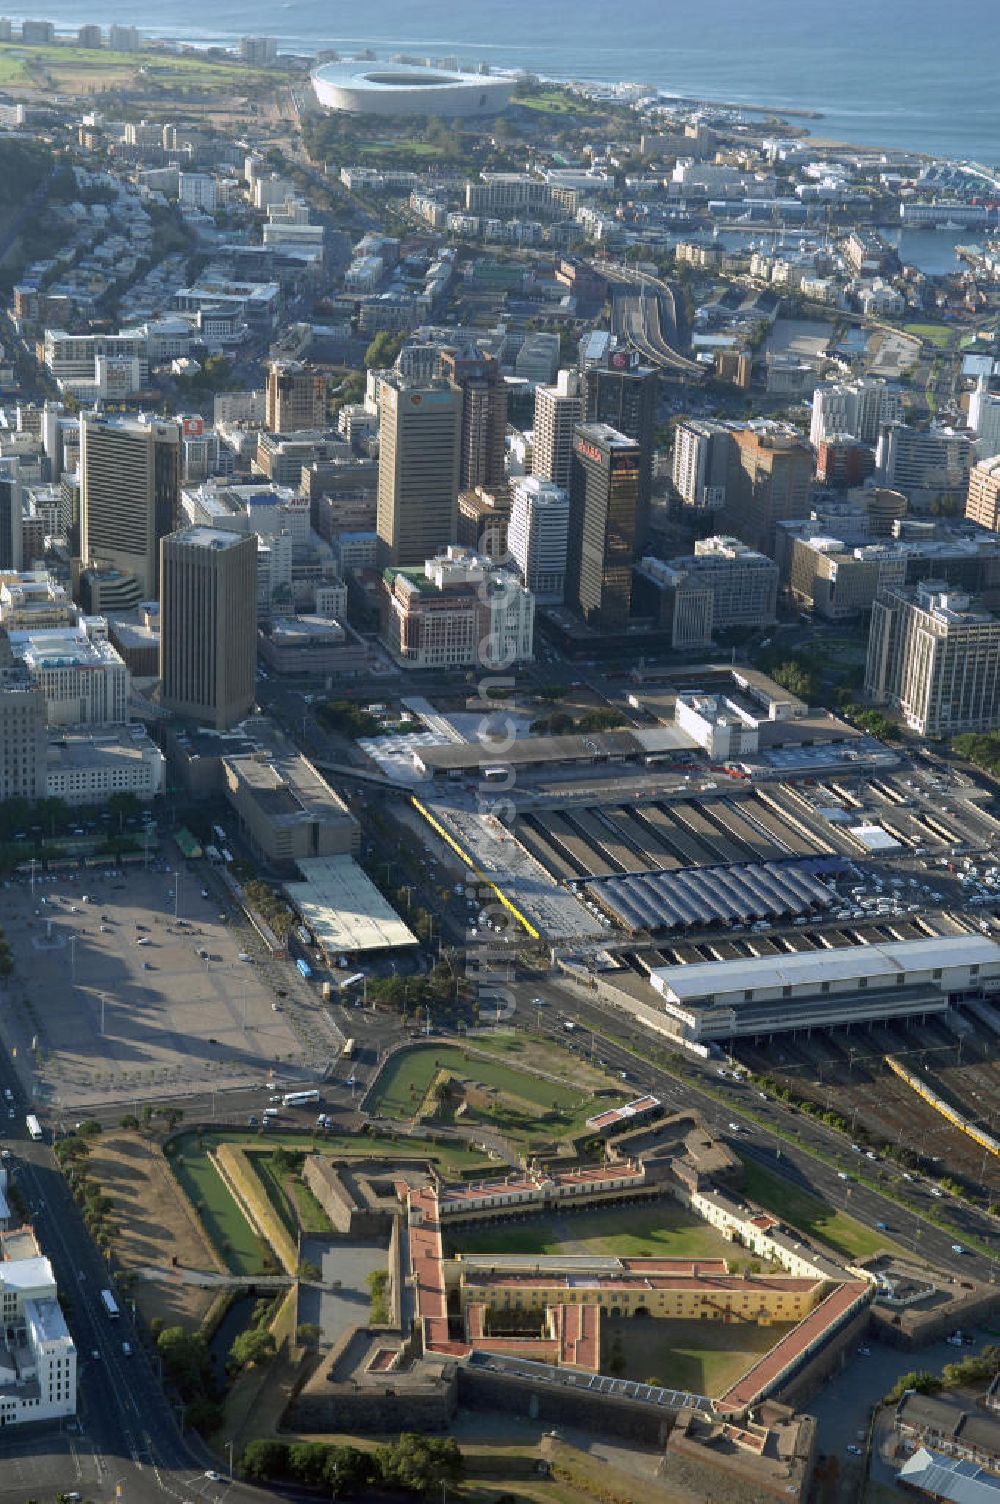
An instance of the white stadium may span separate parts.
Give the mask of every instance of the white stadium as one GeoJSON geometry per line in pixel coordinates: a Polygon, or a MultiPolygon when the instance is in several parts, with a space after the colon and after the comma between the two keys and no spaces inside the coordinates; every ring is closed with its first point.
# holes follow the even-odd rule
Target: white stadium
{"type": "Polygon", "coordinates": [[[377,64],[370,61],[341,61],[322,65],[312,74],[312,84],[319,103],[329,110],[376,116],[438,115],[451,118],[495,115],[507,106],[515,82],[514,78],[434,69],[402,64],[377,64]]]}

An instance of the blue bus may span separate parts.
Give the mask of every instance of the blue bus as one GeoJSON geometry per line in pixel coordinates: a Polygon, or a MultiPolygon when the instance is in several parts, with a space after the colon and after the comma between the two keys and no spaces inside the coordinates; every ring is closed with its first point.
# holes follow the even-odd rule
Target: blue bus
{"type": "Polygon", "coordinates": [[[312,976],[312,970],[308,963],[304,959],[300,958],[296,960],[296,965],[303,978],[308,979],[312,976]]]}

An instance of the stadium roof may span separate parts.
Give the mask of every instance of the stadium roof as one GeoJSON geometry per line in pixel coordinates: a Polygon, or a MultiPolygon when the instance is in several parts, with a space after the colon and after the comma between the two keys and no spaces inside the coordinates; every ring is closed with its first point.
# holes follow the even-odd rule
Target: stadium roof
{"type": "Polygon", "coordinates": [[[328,953],[355,953],[398,948],[418,944],[416,938],[352,857],[338,855],[297,859],[297,865],[303,873],[303,881],[285,883],[285,891],[314,935],[319,946],[328,953]]]}

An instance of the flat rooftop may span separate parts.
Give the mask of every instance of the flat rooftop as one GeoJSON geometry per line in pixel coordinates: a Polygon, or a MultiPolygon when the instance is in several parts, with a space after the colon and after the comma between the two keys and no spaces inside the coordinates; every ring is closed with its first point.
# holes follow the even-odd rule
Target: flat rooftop
{"type": "MultiPolygon", "coordinates": [[[[508,746],[492,760],[500,764],[529,766],[533,764],[632,759],[645,755],[645,749],[634,734],[625,730],[599,733],[525,737],[508,746]]],[[[489,745],[478,742],[460,742],[425,747],[417,754],[423,767],[430,772],[477,770],[484,764],[490,764],[489,745]]]]}
{"type": "Polygon", "coordinates": [[[310,761],[282,737],[273,736],[268,740],[255,741],[252,750],[231,750],[223,740],[219,746],[226,768],[239,785],[243,794],[254,802],[269,820],[289,825],[314,820],[325,823],[355,823],[343,799],[321,776],[310,761]]]}
{"type": "Polygon", "coordinates": [[[303,881],[285,883],[285,891],[314,935],[321,948],[328,953],[358,953],[392,949],[419,944],[418,940],[352,857],[339,855],[298,859],[297,864],[303,875],[303,881]]]}
{"type": "Polygon", "coordinates": [[[679,1001],[696,1003],[712,995],[814,984],[817,988],[824,982],[869,979],[885,986],[907,972],[953,967],[1000,965],[1000,944],[989,938],[975,933],[859,946],[657,968],[650,974],[654,989],[679,1001]]]}
{"type": "Polygon", "coordinates": [[[36,670],[64,667],[91,668],[102,668],[121,664],[119,656],[110,643],[102,638],[91,637],[80,627],[66,627],[32,630],[14,631],[9,634],[11,648],[14,654],[36,670]]]}
{"type": "Polygon", "coordinates": [[[43,1286],[48,1286],[55,1290],[55,1278],[50,1261],[45,1256],[35,1256],[26,1258],[5,1260],[0,1266],[0,1289],[8,1291],[36,1291],[43,1286]]]}

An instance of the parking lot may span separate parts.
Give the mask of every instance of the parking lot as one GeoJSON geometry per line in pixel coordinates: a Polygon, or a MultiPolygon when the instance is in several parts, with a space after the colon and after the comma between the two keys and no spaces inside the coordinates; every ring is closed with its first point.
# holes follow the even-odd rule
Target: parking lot
{"type": "Polygon", "coordinates": [[[197,876],[162,864],[103,875],[94,870],[36,878],[33,893],[27,879],[14,883],[5,894],[6,926],[17,965],[0,1018],[6,1045],[17,1047],[17,1064],[23,1079],[33,1070],[35,1102],[56,1111],[103,1100],[123,1100],[154,1087],[160,1095],[256,1081],[269,1066],[299,1064],[302,1048],[271,982],[255,958],[244,960],[247,930],[228,921],[216,896],[204,897],[197,876]]]}

